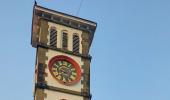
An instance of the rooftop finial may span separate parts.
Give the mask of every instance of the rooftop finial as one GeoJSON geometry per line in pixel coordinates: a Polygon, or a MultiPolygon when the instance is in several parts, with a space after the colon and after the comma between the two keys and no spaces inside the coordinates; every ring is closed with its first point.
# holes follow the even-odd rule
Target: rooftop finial
{"type": "Polygon", "coordinates": [[[34,4],[37,5],[37,4],[36,0],[34,0],[34,4]]]}

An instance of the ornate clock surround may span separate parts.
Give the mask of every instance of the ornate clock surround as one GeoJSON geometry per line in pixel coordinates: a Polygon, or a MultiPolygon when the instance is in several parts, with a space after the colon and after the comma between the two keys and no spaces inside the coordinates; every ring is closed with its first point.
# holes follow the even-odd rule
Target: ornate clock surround
{"type": "MultiPolygon", "coordinates": [[[[56,55],[58,56],[55,56],[52,58],[51,59],[49,62],[48,67],[50,72],[54,79],[58,81],[60,84],[67,85],[68,86],[73,85],[77,83],[78,83],[81,78],[81,71],[80,67],[76,61],[75,61],[71,58],[67,56],[60,55],[56,55]],[[71,66],[75,69],[75,73],[76,73],[75,79],[70,82],[66,82],[57,78],[53,71],[53,67],[56,62],[60,62],[58,61],[64,61],[70,64],[71,64],[71,66]]],[[[64,72],[68,72],[64,69],[63,70],[64,72]]],[[[63,65],[60,65],[61,68],[63,65]]]]}

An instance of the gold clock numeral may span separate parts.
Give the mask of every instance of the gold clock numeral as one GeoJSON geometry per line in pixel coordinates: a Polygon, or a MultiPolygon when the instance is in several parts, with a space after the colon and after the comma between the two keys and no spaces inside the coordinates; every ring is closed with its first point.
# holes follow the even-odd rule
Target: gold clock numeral
{"type": "Polygon", "coordinates": [[[56,68],[52,68],[52,71],[55,76],[58,76],[58,70],[57,72],[56,68]]]}
{"type": "Polygon", "coordinates": [[[75,78],[77,77],[73,75],[72,74],[70,78],[73,80],[77,79],[75,78]]]}
{"type": "Polygon", "coordinates": [[[57,79],[58,79],[62,78],[61,77],[59,74],[57,77],[56,75],[57,79]]]}
{"type": "Polygon", "coordinates": [[[58,77],[60,75],[57,73],[55,73],[55,76],[58,77]]]}
{"type": "Polygon", "coordinates": [[[56,63],[52,66],[56,68],[59,67],[57,63],[56,63]]]}
{"type": "Polygon", "coordinates": [[[73,68],[70,70],[74,73],[76,73],[76,70],[77,69],[73,68]]]}
{"type": "Polygon", "coordinates": [[[56,68],[52,68],[52,71],[55,72],[57,71],[56,68]]]}
{"type": "Polygon", "coordinates": [[[65,82],[65,78],[63,77],[62,81],[65,82]]]}
{"type": "Polygon", "coordinates": [[[58,62],[54,63],[58,66],[60,66],[60,63],[58,62]]]}
{"type": "Polygon", "coordinates": [[[62,65],[62,61],[58,61],[59,65],[62,65]]]}
{"type": "Polygon", "coordinates": [[[64,80],[62,81],[67,82],[69,81],[68,78],[69,77],[64,77],[64,80]]]}
{"type": "Polygon", "coordinates": [[[72,76],[75,77],[77,76],[77,73],[72,73],[72,76]]]}
{"type": "Polygon", "coordinates": [[[69,82],[73,81],[73,80],[70,76],[69,78],[69,82]]]}
{"type": "Polygon", "coordinates": [[[60,75],[60,80],[63,81],[63,76],[60,75]]]}
{"type": "Polygon", "coordinates": [[[66,79],[65,77],[66,82],[69,82],[68,76],[66,79]]]}
{"type": "Polygon", "coordinates": [[[72,68],[72,65],[70,64],[67,65],[68,68],[72,68]]]}
{"type": "Polygon", "coordinates": [[[69,64],[65,61],[63,61],[63,65],[67,66],[69,64]]]}

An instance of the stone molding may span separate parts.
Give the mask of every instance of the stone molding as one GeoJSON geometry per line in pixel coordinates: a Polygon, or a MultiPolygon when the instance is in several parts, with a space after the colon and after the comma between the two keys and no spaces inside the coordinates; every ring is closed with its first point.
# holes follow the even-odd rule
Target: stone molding
{"type": "Polygon", "coordinates": [[[91,98],[91,94],[88,94],[84,92],[79,92],[71,90],[60,88],[47,85],[47,84],[38,83],[34,86],[37,88],[42,89],[47,89],[52,91],[56,91],[69,94],[80,96],[83,96],[85,98],[91,98]]]}
{"type": "MultiPolygon", "coordinates": [[[[51,22],[55,23],[69,27],[76,29],[81,30],[87,33],[88,35],[89,33],[89,46],[90,48],[94,35],[97,25],[97,23],[84,19],[74,16],[63,13],[56,11],[43,7],[39,6],[35,4],[33,9],[33,13],[32,28],[31,43],[33,47],[36,47],[36,45],[34,45],[34,42],[38,42],[39,34],[41,34],[40,31],[41,24],[41,20],[43,20],[47,22],[51,22]]],[[[45,34],[47,34],[46,32],[45,34]]]]}
{"type": "Polygon", "coordinates": [[[36,44],[37,48],[40,47],[53,50],[61,52],[68,54],[70,54],[76,56],[81,57],[85,59],[87,59],[91,61],[92,57],[89,55],[85,54],[75,53],[72,51],[64,50],[60,48],[54,47],[41,43],[38,43],[36,44]]]}

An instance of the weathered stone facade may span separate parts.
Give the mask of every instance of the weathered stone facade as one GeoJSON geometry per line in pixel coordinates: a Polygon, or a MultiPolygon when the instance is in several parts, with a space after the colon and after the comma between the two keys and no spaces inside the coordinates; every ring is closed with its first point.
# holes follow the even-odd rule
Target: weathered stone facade
{"type": "MultiPolygon", "coordinates": [[[[35,76],[35,83],[34,100],[51,100],[52,98],[56,100],[64,99],[75,100],[91,100],[90,87],[90,68],[91,56],[89,55],[89,51],[94,34],[97,24],[91,21],[90,21],[73,16],[65,14],[55,11],[36,5],[34,5],[33,17],[32,28],[32,32],[31,43],[33,47],[36,47],[37,51],[36,55],[35,76]],[[75,60],[81,68],[81,77],[80,81],[75,84],[71,86],[66,86],[59,83],[52,77],[49,71],[49,67],[48,65],[51,58],[58,55],[64,55],[69,57],[75,60]],[[58,35],[56,36],[61,36],[62,29],[65,29],[73,33],[69,33],[69,42],[72,42],[71,38],[75,31],[79,36],[80,34],[80,52],[78,53],[73,53],[71,43],[68,44],[70,47],[66,50],[61,47],[62,42],[58,42],[57,46],[55,47],[49,45],[49,29],[52,25],[57,28],[58,35]],[[61,98],[57,96],[55,96],[60,94],[61,98]]],[[[61,41],[63,37],[58,37],[57,41],[61,41]]]]}

